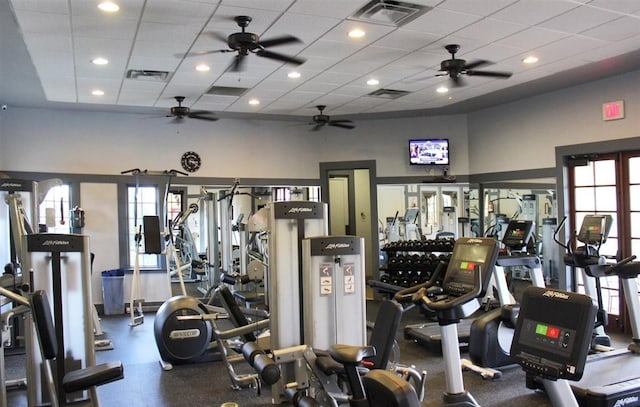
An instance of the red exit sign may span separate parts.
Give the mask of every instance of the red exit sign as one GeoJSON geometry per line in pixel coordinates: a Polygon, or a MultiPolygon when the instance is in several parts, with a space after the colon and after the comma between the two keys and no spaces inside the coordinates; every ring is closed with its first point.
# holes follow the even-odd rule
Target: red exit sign
{"type": "Polygon", "coordinates": [[[611,120],[615,120],[624,118],[624,101],[620,100],[618,101],[608,102],[603,104],[602,109],[602,116],[605,121],[611,120]]]}

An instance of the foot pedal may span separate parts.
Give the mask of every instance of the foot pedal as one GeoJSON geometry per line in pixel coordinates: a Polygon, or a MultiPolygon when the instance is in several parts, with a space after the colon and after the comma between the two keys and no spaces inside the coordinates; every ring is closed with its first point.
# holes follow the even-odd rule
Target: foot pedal
{"type": "Polygon", "coordinates": [[[114,348],[111,340],[107,339],[100,339],[102,340],[98,340],[94,341],[95,351],[100,351],[113,350],[114,348]]]}

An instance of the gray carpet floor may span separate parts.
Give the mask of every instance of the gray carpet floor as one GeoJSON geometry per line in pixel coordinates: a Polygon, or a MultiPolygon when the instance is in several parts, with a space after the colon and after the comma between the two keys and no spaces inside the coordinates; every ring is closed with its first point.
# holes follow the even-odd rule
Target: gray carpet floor
{"type": "MultiPolygon", "coordinates": [[[[128,327],[129,320],[127,315],[102,317],[101,324],[106,336],[113,341],[114,349],[96,353],[98,362],[121,360],[125,367],[125,379],[99,387],[98,391],[101,405],[105,407],[188,406],[219,406],[226,402],[232,401],[243,407],[272,405],[270,390],[266,385],[260,395],[254,389],[232,390],[224,365],[220,362],[213,362],[176,366],[171,371],[162,371],[159,362],[159,355],[154,341],[153,328],[154,313],[146,313],[143,325],[128,327]]],[[[531,391],[525,387],[525,375],[517,366],[504,370],[501,378],[494,381],[487,381],[471,373],[464,373],[465,387],[482,406],[551,406],[544,393],[531,391]]],[[[403,314],[403,323],[396,334],[400,350],[400,362],[428,372],[423,406],[437,406],[442,404],[441,397],[445,387],[444,366],[441,356],[410,340],[404,338],[403,325],[424,322],[424,317],[415,310],[403,314]]],[[[7,375],[19,377],[24,366],[24,355],[7,356],[7,375]]],[[[8,393],[8,407],[26,407],[25,391],[16,390],[8,393]]],[[[377,308],[377,302],[368,302],[367,311],[369,320],[374,320],[377,308]]]]}

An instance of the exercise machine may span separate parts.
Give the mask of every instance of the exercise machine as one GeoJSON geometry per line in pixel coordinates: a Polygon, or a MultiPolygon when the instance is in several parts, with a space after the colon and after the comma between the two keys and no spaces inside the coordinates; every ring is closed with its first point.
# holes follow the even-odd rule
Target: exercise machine
{"type": "MultiPolygon", "coordinates": [[[[607,240],[613,221],[611,215],[592,214],[584,217],[578,233],[573,232],[568,244],[563,244],[554,236],[554,240],[566,250],[564,257],[565,265],[572,269],[573,281],[576,281],[578,269],[580,271],[586,294],[590,296],[598,306],[598,310],[592,340],[592,351],[612,351],[610,337],[605,333],[605,328],[608,322],[608,314],[603,304],[602,291],[600,279],[591,273],[591,266],[607,263],[607,259],[600,255],[600,248],[607,240]]],[[[561,229],[566,220],[565,217],[555,233],[561,229]]],[[[572,289],[577,292],[577,285],[572,289]]]]}
{"type": "Polygon", "coordinates": [[[609,406],[633,406],[640,405],[640,302],[637,286],[637,278],[640,273],[640,262],[636,261],[634,255],[615,263],[588,265],[587,272],[597,278],[604,276],[616,276],[620,279],[627,308],[632,332],[632,341],[627,348],[615,349],[610,351],[594,353],[588,356],[587,363],[583,377],[571,385],[574,393],[582,406],[590,407],[609,406]]]}
{"type": "MultiPolygon", "coordinates": [[[[570,387],[569,381],[576,381],[581,379],[590,345],[590,334],[593,329],[596,308],[589,297],[581,294],[532,286],[525,289],[521,303],[520,311],[510,352],[517,363],[521,365],[526,374],[526,383],[528,388],[545,390],[554,407],[578,407],[578,403],[570,387]]],[[[605,404],[611,406],[615,404],[605,404]]]]}
{"type": "Polygon", "coordinates": [[[398,329],[403,311],[401,305],[394,301],[386,300],[381,303],[367,346],[333,345],[327,350],[312,349],[306,346],[300,346],[274,351],[274,358],[282,367],[287,361],[294,369],[296,379],[283,385],[286,398],[292,401],[294,405],[306,406],[317,405],[331,406],[348,404],[354,406],[384,405],[393,406],[417,406],[423,397],[426,372],[419,372],[412,368],[396,364],[390,360],[395,341],[395,333],[398,329]]]}
{"type": "MultiPolygon", "coordinates": [[[[530,254],[526,251],[535,226],[531,221],[510,220],[506,227],[501,227],[501,243],[503,247],[492,273],[490,283],[491,289],[486,290],[486,294],[482,301],[484,306],[482,311],[466,319],[461,320],[458,326],[459,343],[462,351],[467,351],[470,347],[472,326],[478,318],[485,318],[490,321],[499,316],[501,306],[512,304],[516,302],[510,291],[505,275],[505,269],[526,269],[534,285],[544,286],[540,259],[534,254],[530,254]]],[[[423,323],[406,326],[404,332],[405,338],[413,340],[433,352],[440,352],[442,337],[437,323],[423,323]]],[[[479,361],[470,362],[464,361],[469,369],[479,361]]],[[[500,366],[493,363],[483,363],[479,365],[488,365],[500,366]]],[[[480,340],[475,339],[476,346],[480,340]]],[[[491,374],[500,374],[495,371],[491,374]]],[[[505,349],[509,347],[508,342],[505,349]]],[[[492,348],[493,344],[488,346],[492,348]]]]}
{"type": "Polygon", "coordinates": [[[485,379],[496,379],[501,377],[501,372],[495,368],[513,365],[514,362],[509,353],[513,336],[513,332],[519,311],[519,307],[514,296],[509,289],[505,276],[508,269],[517,270],[531,280],[531,285],[539,287],[546,287],[540,259],[536,254],[530,254],[527,250],[535,225],[532,221],[524,220],[511,220],[506,228],[502,242],[504,247],[497,259],[492,280],[501,306],[484,314],[473,320],[469,333],[469,359],[462,359],[462,368],[479,374],[485,379]]]}
{"type": "Polygon", "coordinates": [[[442,351],[445,367],[445,377],[446,387],[443,396],[444,405],[451,406],[478,406],[473,396],[464,389],[460,356],[460,348],[457,327],[460,320],[471,315],[481,307],[481,300],[487,290],[495,266],[498,253],[498,244],[496,240],[491,238],[459,238],[456,242],[451,258],[447,267],[442,285],[435,284],[437,280],[436,275],[428,282],[400,291],[395,295],[395,299],[401,302],[413,301],[423,305],[435,313],[441,333],[442,341],[442,351]]]}

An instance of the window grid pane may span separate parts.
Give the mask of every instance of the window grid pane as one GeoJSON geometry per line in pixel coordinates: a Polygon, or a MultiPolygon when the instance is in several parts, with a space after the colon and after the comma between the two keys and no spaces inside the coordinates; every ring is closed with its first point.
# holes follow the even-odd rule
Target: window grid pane
{"type": "Polygon", "coordinates": [[[51,188],[47,193],[43,201],[39,207],[39,220],[36,222],[30,219],[29,221],[35,223],[30,226],[37,232],[38,224],[47,224],[47,232],[52,233],[69,233],[70,229],[69,220],[70,222],[70,198],[68,185],[59,185],[51,188]],[[62,222],[62,213],[64,213],[64,225],[62,222]]]}
{"type": "MultiPolygon", "coordinates": [[[[579,228],[585,216],[589,214],[607,214],[612,216],[612,227],[607,240],[600,248],[599,255],[610,256],[616,256],[618,252],[617,207],[615,160],[605,160],[601,161],[590,162],[588,166],[574,167],[574,189],[575,227],[579,228]]],[[[619,302],[619,281],[616,276],[601,278],[603,304],[609,314],[620,315],[619,302]]],[[[582,279],[578,277],[578,290],[584,292],[584,285],[582,279]]]]}

